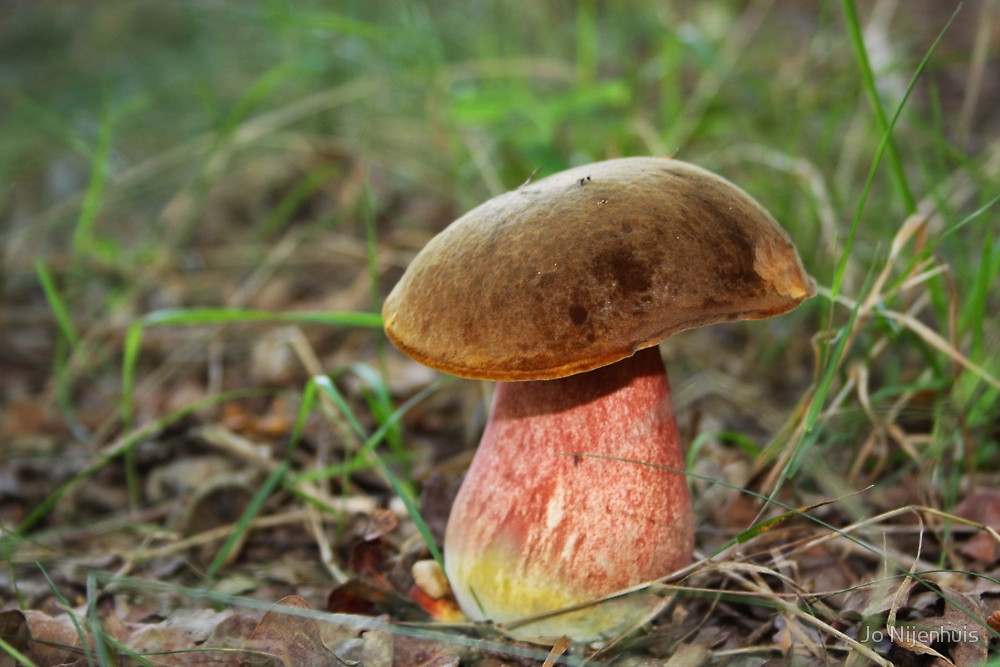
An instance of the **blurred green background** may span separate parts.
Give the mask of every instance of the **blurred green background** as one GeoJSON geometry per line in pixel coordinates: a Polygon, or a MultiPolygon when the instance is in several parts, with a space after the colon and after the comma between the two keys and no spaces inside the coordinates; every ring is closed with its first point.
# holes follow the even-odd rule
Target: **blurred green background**
{"type": "MultiPolygon", "coordinates": [[[[379,167],[400,197],[442,199],[460,210],[539,173],[616,155],[670,154],[720,171],[759,198],[792,232],[823,283],[837,254],[880,139],[839,3],[782,0],[747,2],[319,2],[7,2],[0,11],[0,74],[4,136],[0,162],[5,246],[20,256],[63,249],[70,239],[93,236],[113,255],[120,244],[135,253],[163,243],[182,245],[202,212],[196,202],[176,228],[161,224],[166,204],[182,190],[197,199],[249,159],[307,152],[350,152],[379,167]],[[106,180],[80,230],[80,206],[97,169],[106,180]]],[[[982,177],[974,156],[997,137],[996,30],[986,38],[986,75],[970,84],[978,27],[996,3],[966,2],[928,64],[895,133],[914,194],[932,197],[937,183],[958,168],[975,181],[982,177]]],[[[954,2],[863,3],[872,65],[885,106],[893,112],[917,66],[957,6],[954,2]]],[[[860,232],[862,253],[884,243],[907,212],[882,168],[860,232]]],[[[395,219],[392,224],[441,226],[442,220],[395,219]]],[[[956,257],[979,248],[960,244],[952,249],[956,257]]]]}

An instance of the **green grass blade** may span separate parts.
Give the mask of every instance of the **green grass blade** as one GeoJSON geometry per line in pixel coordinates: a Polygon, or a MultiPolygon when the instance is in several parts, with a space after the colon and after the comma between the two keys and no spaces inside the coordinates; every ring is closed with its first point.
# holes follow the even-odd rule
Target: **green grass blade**
{"type": "Polygon", "coordinates": [[[275,489],[284,478],[291,466],[289,461],[285,460],[269,475],[261,487],[254,495],[224,543],[216,554],[208,568],[205,575],[208,582],[214,581],[219,572],[228,559],[241,538],[250,530],[251,524],[275,489]]]}
{"type": "Polygon", "coordinates": [[[371,469],[373,465],[368,459],[355,456],[344,462],[310,469],[291,475],[287,489],[294,490],[294,485],[300,481],[315,481],[346,476],[358,472],[371,469]]]}
{"type": "Polygon", "coordinates": [[[81,135],[70,122],[65,119],[48,105],[35,100],[22,90],[13,89],[5,91],[8,108],[15,114],[16,119],[25,122],[33,135],[49,138],[70,149],[72,153],[92,163],[94,159],[94,146],[81,135]]]}
{"type": "Polygon", "coordinates": [[[375,313],[359,312],[323,312],[303,311],[277,312],[232,308],[191,308],[189,309],[166,309],[152,312],[139,319],[143,326],[178,326],[211,325],[246,322],[297,323],[308,323],[332,326],[363,327],[374,328],[381,327],[381,316],[375,313]]]}
{"type": "Polygon", "coordinates": [[[292,218],[295,213],[317,192],[333,179],[338,167],[332,163],[324,163],[313,169],[283,197],[262,222],[254,229],[254,236],[259,241],[264,241],[269,238],[292,218]]]}
{"type": "Polygon", "coordinates": [[[15,661],[18,665],[22,665],[24,667],[37,667],[37,664],[18,651],[1,636],[0,637],[0,651],[15,661]]]}
{"type": "MultiPolygon", "coordinates": [[[[816,428],[820,413],[825,404],[834,380],[845,356],[848,341],[857,319],[861,303],[860,299],[855,304],[846,323],[837,330],[834,340],[830,344],[834,345],[821,359],[822,372],[813,392],[809,395],[809,405],[802,419],[802,429],[803,437],[793,444],[794,450],[775,481],[774,487],[766,500],[761,512],[765,510],[768,504],[776,502],[776,498],[787,479],[795,474],[806,455],[818,441],[821,429],[816,428]]],[[[861,293],[863,293],[872,280],[870,272],[861,293]]],[[[836,304],[831,298],[831,309],[836,304]]],[[[774,444],[782,444],[779,438],[774,444]]]]}
{"type": "Polygon", "coordinates": [[[289,442],[288,453],[285,460],[292,461],[295,455],[297,451],[309,416],[314,408],[318,396],[315,382],[311,378],[306,384],[301,398],[298,413],[292,431],[289,442]]]}
{"type": "Polygon", "coordinates": [[[69,308],[59,292],[55,279],[44,262],[37,257],[34,264],[36,274],[50,309],[54,316],[61,335],[56,341],[54,354],[52,355],[57,405],[67,424],[79,432],[84,432],[75,415],[72,392],[72,379],[70,369],[72,357],[80,351],[80,336],[73,321],[69,308]]]}
{"type": "Polygon", "coordinates": [[[34,264],[36,274],[48,304],[55,318],[60,331],[74,350],[79,346],[80,338],[72,319],[69,309],[59,292],[55,279],[42,259],[36,258],[34,264]]]}
{"type": "MultiPolygon", "coordinates": [[[[65,610],[73,609],[74,605],[68,600],[52,579],[49,573],[41,563],[36,564],[46,581],[55,598],[56,598],[65,610]]],[[[76,614],[70,613],[69,619],[75,630],[77,637],[80,642],[80,646],[88,646],[87,636],[76,614]]],[[[84,651],[88,658],[88,664],[93,664],[92,656],[89,651],[84,651]]]]}
{"type": "Polygon", "coordinates": [[[940,243],[946,238],[982,216],[996,205],[1000,200],[1000,194],[989,201],[981,207],[958,222],[943,230],[940,235],[931,240],[932,247],[940,243]]]}
{"type": "Polygon", "coordinates": [[[111,635],[106,633],[102,635],[108,645],[116,650],[119,657],[118,664],[122,664],[123,658],[127,658],[131,661],[127,664],[137,664],[143,667],[158,667],[154,663],[137,652],[111,635]]]}
{"type": "MultiPolygon", "coordinates": [[[[377,423],[382,424],[386,422],[395,411],[390,390],[382,375],[363,363],[357,362],[350,365],[351,371],[357,376],[364,381],[363,392],[371,412],[377,423]]],[[[404,446],[401,429],[397,423],[386,430],[385,441],[386,441],[398,460],[402,463],[406,475],[409,475],[409,455],[404,446]]]]}
{"type": "Polygon", "coordinates": [[[390,483],[394,490],[405,506],[410,517],[418,531],[422,536],[431,555],[444,572],[443,556],[439,551],[434,538],[429,528],[420,513],[419,503],[410,485],[399,479],[389,468],[380,456],[373,452],[372,458],[381,472],[390,483]]]}
{"type": "Polygon", "coordinates": [[[378,258],[378,239],[374,195],[371,185],[370,175],[366,173],[364,181],[363,200],[363,216],[365,231],[366,262],[370,292],[370,308],[372,312],[381,312],[380,278],[381,274],[378,258]]]}
{"type": "Polygon", "coordinates": [[[123,344],[122,393],[120,413],[123,424],[126,429],[131,428],[134,415],[134,392],[135,376],[144,328],[143,320],[136,320],[127,328],[123,344]]]}
{"type": "Polygon", "coordinates": [[[757,442],[747,435],[737,431],[725,430],[718,431],[705,431],[698,434],[687,448],[685,459],[687,469],[693,469],[698,461],[701,450],[706,442],[713,440],[734,445],[750,458],[752,458],[760,453],[761,449],[757,442]]]}
{"type": "Polygon", "coordinates": [[[976,357],[983,349],[983,329],[982,324],[988,320],[990,297],[995,289],[997,276],[1000,272],[1000,243],[984,243],[981,249],[978,266],[972,288],[966,295],[965,302],[959,318],[959,330],[970,332],[972,338],[970,357],[976,357]]]}
{"type": "MultiPolygon", "coordinates": [[[[317,388],[333,402],[337,409],[347,421],[349,427],[359,439],[364,440],[366,436],[365,431],[347,401],[330,378],[326,376],[312,378],[317,388]]],[[[367,459],[368,452],[363,445],[349,460],[352,465],[367,459]]],[[[341,485],[343,489],[349,488],[348,469],[344,468],[341,473],[341,485]]]]}
{"type": "Polygon", "coordinates": [[[231,108],[220,129],[220,140],[224,140],[232,136],[246,119],[280,86],[295,73],[290,63],[279,63],[266,71],[256,78],[231,108]]]}
{"type": "Polygon", "coordinates": [[[804,430],[807,434],[814,429],[817,423],[820,411],[822,410],[837,372],[845,355],[849,334],[853,330],[858,314],[860,306],[859,300],[852,309],[847,322],[838,329],[832,349],[826,359],[821,377],[814,393],[811,398],[809,407],[804,418],[804,430]]]}
{"type": "MultiPolygon", "coordinates": [[[[418,503],[410,485],[399,480],[389,469],[382,458],[372,451],[373,459],[385,475],[404,504],[419,533],[423,538],[432,556],[443,569],[444,565],[443,558],[436,545],[434,538],[420,513],[418,503]]],[[[385,433],[395,428],[404,415],[411,409],[454,378],[444,377],[429,385],[405,402],[391,415],[386,419],[372,435],[369,442],[365,442],[365,448],[373,449],[375,444],[384,437],[385,433]]]]}
{"type": "Polygon", "coordinates": [[[320,391],[333,401],[335,405],[347,421],[353,432],[363,440],[367,437],[364,429],[360,423],[344,397],[330,378],[326,376],[320,376],[313,379],[320,391]]]}
{"type": "MultiPolygon", "coordinates": [[[[111,654],[108,640],[111,638],[106,634],[100,620],[98,600],[99,588],[97,583],[96,572],[92,572],[87,576],[86,587],[87,618],[90,635],[99,664],[103,666],[118,664],[117,660],[111,654]]],[[[92,664],[93,659],[88,650],[88,663],[92,664]]]]}
{"type": "MultiPolygon", "coordinates": [[[[405,506],[418,531],[424,539],[433,558],[443,566],[443,558],[428,527],[420,514],[418,502],[410,485],[397,477],[374,449],[384,439],[389,431],[395,428],[404,415],[417,404],[453,378],[444,377],[426,387],[405,402],[382,422],[372,435],[365,438],[364,430],[358,422],[346,401],[329,378],[316,378],[318,387],[330,397],[341,411],[354,431],[365,440],[356,455],[355,460],[364,457],[375,465],[385,477],[405,506]]],[[[320,479],[329,471],[323,470],[297,474],[296,479],[320,479]]],[[[344,470],[338,466],[338,471],[344,470]]]]}
{"type": "Polygon", "coordinates": [[[84,197],[73,235],[72,244],[74,256],[88,255],[95,246],[93,232],[101,205],[108,176],[111,140],[115,114],[107,107],[102,115],[91,167],[91,176],[84,197]]]}
{"type": "MultiPolygon", "coordinates": [[[[838,296],[862,213],[883,155],[888,150],[894,150],[895,145],[892,139],[892,132],[922,72],[926,67],[931,56],[957,15],[957,10],[931,45],[918,65],[891,119],[880,123],[881,138],[859,198],[852,221],[831,286],[833,301],[838,296]]],[[[852,27],[852,39],[854,30],[858,31],[857,39],[862,41],[857,46],[859,60],[863,58],[867,64],[867,56],[860,33],[860,26],[855,12],[853,22],[849,20],[852,27]]],[[[903,183],[904,193],[903,197],[907,215],[915,212],[916,206],[904,177],[903,183]]],[[[894,174],[897,167],[902,169],[898,154],[890,153],[894,174]]],[[[854,12],[853,0],[842,0],[846,11],[854,12]]],[[[866,70],[868,76],[872,77],[870,64],[866,70]]],[[[885,115],[879,102],[878,113],[885,115]]],[[[875,85],[873,77],[871,85],[875,85]]]]}
{"type": "MultiPolygon", "coordinates": [[[[881,134],[885,137],[887,157],[894,184],[908,214],[916,212],[916,202],[908,182],[902,160],[895,142],[891,137],[892,125],[889,121],[878,91],[878,85],[870,62],[854,0],[842,0],[842,6],[856,59],[861,70],[862,80],[881,134]]],[[[905,102],[905,96],[900,106],[905,102]]]]}
{"type": "Polygon", "coordinates": [[[597,79],[598,63],[598,27],[599,16],[595,0],[584,0],[577,3],[576,22],[576,59],[578,84],[583,88],[593,86],[597,79]]]}

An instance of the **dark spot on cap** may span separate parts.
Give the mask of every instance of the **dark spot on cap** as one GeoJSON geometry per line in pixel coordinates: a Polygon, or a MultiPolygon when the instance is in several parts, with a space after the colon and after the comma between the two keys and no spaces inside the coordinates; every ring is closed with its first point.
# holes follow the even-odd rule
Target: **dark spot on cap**
{"type": "Polygon", "coordinates": [[[569,307],[569,314],[570,318],[575,325],[581,325],[588,319],[588,310],[584,307],[578,304],[574,304],[569,307]]]}
{"type": "Polygon", "coordinates": [[[592,266],[597,279],[606,283],[615,283],[619,289],[630,293],[645,292],[651,288],[651,278],[649,274],[649,267],[639,260],[632,248],[626,246],[610,248],[600,253],[594,258],[592,266]]]}

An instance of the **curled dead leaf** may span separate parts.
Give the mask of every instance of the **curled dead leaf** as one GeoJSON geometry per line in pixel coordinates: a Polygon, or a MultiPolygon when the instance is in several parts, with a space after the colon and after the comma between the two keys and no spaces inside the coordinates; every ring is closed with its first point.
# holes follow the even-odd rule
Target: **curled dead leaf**
{"type": "MultiPolygon", "coordinates": [[[[337,657],[326,647],[321,638],[319,624],[312,619],[286,613],[279,609],[267,611],[260,622],[247,639],[246,648],[278,658],[286,665],[322,665],[337,664],[337,657]]],[[[279,601],[279,606],[311,609],[309,603],[301,596],[289,595],[279,601]]]]}
{"type": "Polygon", "coordinates": [[[377,508],[371,513],[370,522],[364,535],[363,539],[367,541],[372,541],[380,539],[394,530],[398,525],[398,519],[395,513],[390,510],[382,508],[377,508]]]}

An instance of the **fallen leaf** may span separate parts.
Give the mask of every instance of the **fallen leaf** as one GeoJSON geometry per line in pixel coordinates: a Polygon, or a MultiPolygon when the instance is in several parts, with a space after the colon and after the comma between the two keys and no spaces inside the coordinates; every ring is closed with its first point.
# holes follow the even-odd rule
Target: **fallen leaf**
{"type": "MultiPolygon", "coordinates": [[[[266,612],[258,625],[248,637],[246,648],[266,654],[280,660],[286,665],[304,667],[337,664],[337,659],[322,642],[318,624],[315,620],[283,613],[279,608],[266,612]]],[[[309,603],[299,596],[292,595],[284,597],[277,603],[281,606],[310,609],[309,603]]]]}
{"type": "Polygon", "coordinates": [[[352,546],[348,564],[349,571],[371,582],[375,586],[386,590],[391,589],[391,585],[387,578],[383,552],[382,539],[362,540],[355,542],[352,546]]]}
{"type": "Polygon", "coordinates": [[[363,583],[357,580],[350,580],[332,589],[327,598],[326,610],[332,613],[338,613],[362,615],[374,614],[375,605],[389,599],[388,594],[383,590],[363,583]]]}
{"type": "MultiPolygon", "coordinates": [[[[1000,490],[993,489],[973,492],[952,508],[952,513],[959,517],[1000,530],[1000,490]]],[[[981,563],[991,563],[996,561],[998,557],[998,545],[995,539],[987,533],[980,531],[969,538],[961,550],[962,554],[981,563]]]]}
{"type": "Polygon", "coordinates": [[[369,524],[363,537],[364,541],[373,541],[378,540],[394,530],[398,525],[398,519],[395,513],[390,510],[382,508],[378,508],[373,511],[371,515],[369,524]]]}
{"type": "Polygon", "coordinates": [[[459,656],[451,646],[443,643],[400,635],[394,638],[394,655],[395,665],[402,667],[457,667],[460,663],[459,656]]]}
{"type": "Polygon", "coordinates": [[[685,643],[678,646],[666,662],[664,667],[698,667],[709,662],[712,654],[706,647],[690,643],[685,643]]]}
{"type": "Polygon", "coordinates": [[[328,596],[326,610],[333,613],[373,615],[380,610],[389,612],[395,617],[408,617],[425,618],[426,614],[413,602],[391,588],[380,587],[358,579],[352,579],[334,588],[328,596]]]}
{"type": "Polygon", "coordinates": [[[925,641],[950,646],[951,661],[958,667],[984,664],[987,658],[989,639],[988,630],[977,621],[986,615],[984,606],[977,595],[942,589],[941,596],[947,601],[943,615],[922,619],[915,627],[925,631],[925,641]]]}
{"type": "MultiPolygon", "coordinates": [[[[28,610],[23,613],[29,629],[31,641],[27,656],[39,665],[51,665],[72,664],[85,657],[80,642],[80,636],[69,614],[62,614],[56,617],[52,617],[42,612],[34,610],[28,610]]],[[[79,624],[84,625],[84,621],[80,619],[79,624]]]]}
{"type": "Polygon", "coordinates": [[[394,646],[393,635],[388,632],[377,630],[364,632],[362,636],[363,642],[361,664],[367,667],[391,667],[394,663],[394,646]]]}
{"type": "Polygon", "coordinates": [[[22,653],[27,653],[28,649],[29,640],[31,636],[27,621],[24,614],[18,610],[7,610],[0,613],[0,636],[12,646],[13,648],[22,653]]]}

